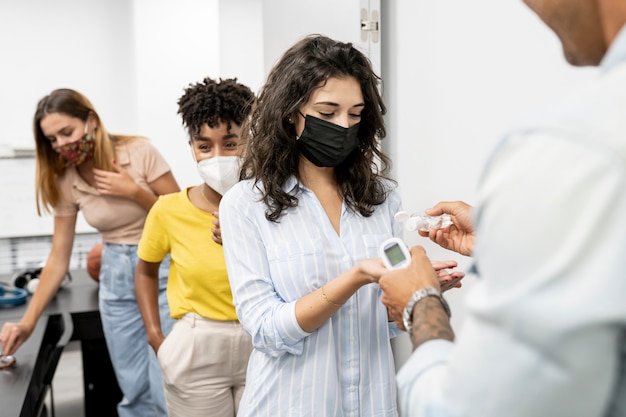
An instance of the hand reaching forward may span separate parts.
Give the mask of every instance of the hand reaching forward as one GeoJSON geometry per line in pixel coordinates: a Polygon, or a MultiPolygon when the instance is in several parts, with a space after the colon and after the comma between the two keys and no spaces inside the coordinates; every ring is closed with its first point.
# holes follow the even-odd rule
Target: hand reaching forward
{"type": "Polygon", "coordinates": [[[28,338],[32,332],[33,329],[20,323],[16,323],[6,322],[3,326],[0,332],[0,343],[2,347],[2,354],[7,355],[13,355],[17,350],[28,338]]]}
{"type": "Polygon", "coordinates": [[[442,293],[452,288],[461,288],[462,284],[461,281],[464,277],[466,273],[459,271],[449,272],[448,269],[450,268],[454,268],[457,266],[457,262],[453,260],[448,260],[446,261],[432,261],[431,263],[437,274],[437,277],[439,281],[442,293]]]}
{"type": "Polygon", "coordinates": [[[140,189],[140,187],[125,169],[118,165],[116,161],[113,161],[113,166],[116,172],[107,171],[94,168],[93,170],[96,188],[101,194],[115,196],[124,197],[132,199],[137,194],[140,189]]]}
{"type": "Polygon", "coordinates": [[[434,242],[446,249],[452,250],[458,253],[466,256],[470,256],[474,247],[474,226],[471,214],[472,207],[461,201],[453,202],[440,202],[430,209],[426,210],[426,214],[433,216],[445,214],[449,214],[453,222],[452,225],[444,229],[436,229],[428,231],[417,231],[421,236],[428,237],[434,242]]]}

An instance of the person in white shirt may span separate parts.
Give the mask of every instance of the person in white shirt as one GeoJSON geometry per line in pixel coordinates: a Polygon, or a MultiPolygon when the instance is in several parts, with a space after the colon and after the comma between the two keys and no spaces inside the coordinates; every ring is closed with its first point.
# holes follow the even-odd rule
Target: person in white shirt
{"type": "Polygon", "coordinates": [[[478,203],[474,210],[462,202],[442,202],[426,213],[433,215],[450,213],[455,224],[444,230],[419,233],[444,247],[475,257],[475,268],[480,278],[468,296],[469,312],[457,341],[438,298],[419,295],[424,287],[440,288],[423,248],[417,246],[412,249],[412,263],[407,269],[388,273],[379,280],[391,317],[402,327],[410,327],[415,350],[398,375],[400,407],[402,416],[559,417],[626,416],[626,174],[626,0],[525,0],[561,39],[567,60],[574,65],[600,65],[600,74],[594,85],[549,108],[505,136],[493,154],[480,182],[478,203]]]}
{"type": "Polygon", "coordinates": [[[320,36],[309,36],[292,46],[272,69],[253,109],[249,126],[242,127],[245,146],[241,181],[223,195],[219,209],[225,259],[237,314],[244,327],[251,335],[254,348],[249,361],[246,386],[237,416],[298,417],[370,416],[393,417],[397,415],[395,372],[390,339],[400,333],[380,301],[381,291],[376,282],[386,270],[377,253],[382,241],[401,234],[401,225],[394,221],[394,215],[401,207],[399,194],[392,181],[386,178],[388,159],[378,148],[379,140],[385,136],[383,116],[385,108],[378,90],[378,79],[366,57],[352,45],[320,36]]]}

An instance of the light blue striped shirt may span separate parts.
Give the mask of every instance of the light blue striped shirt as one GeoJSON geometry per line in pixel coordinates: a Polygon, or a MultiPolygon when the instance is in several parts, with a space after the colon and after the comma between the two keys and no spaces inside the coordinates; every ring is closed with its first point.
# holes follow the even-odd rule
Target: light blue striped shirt
{"type": "Polygon", "coordinates": [[[343,207],[340,226],[341,237],[337,235],[315,194],[292,178],[283,188],[298,197],[298,206],[287,210],[278,223],[270,222],[265,218],[266,206],[260,200],[260,194],[250,181],[240,182],[225,195],[220,204],[220,221],[227,267],[239,319],[252,337],[254,349],[249,362],[246,387],[237,416],[332,417],[397,417],[395,372],[390,339],[401,332],[394,324],[388,322],[386,309],[380,300],[382,292],[377,284],[369,284],[359,289],[333,317],[312,333],[305,332],[298,324],[295,313],[296,301],[343,273],[363,258],[378,258],[378,247],[387,238],[401,235],[401,227],[393,221],[393,216],[402,207],[399,195],[394,189],[384,204],[376,207],[373,216],[366,218],[343,207]]]}

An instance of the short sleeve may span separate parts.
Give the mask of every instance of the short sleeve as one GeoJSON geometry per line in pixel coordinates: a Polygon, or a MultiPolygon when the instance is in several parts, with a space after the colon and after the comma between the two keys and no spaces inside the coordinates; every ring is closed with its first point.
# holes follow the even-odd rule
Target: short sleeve
{"type": "Polygon", "coordinates": [[[73,177],[67,169],[63,176],[57,177],[57,185],[60,196],[60,203],[53,208],[54,217],[67,217],[75,215],[78,213],[79,209],[78,203],[73,198],[73,177]]]}
{"type": "Polygon", "coordinates": [[[170,241],[167,229],[163,223],[161,218],[161,214],[164,210],[163,197],[162,195],[153,206],[149,212],[145,223],[141,239],[138,246],[138,257],[145,261],[154,263],[162,261],[165,256],[170,252],[170,241]]]}
{"type": "Polygon", "coordinates": [[[171,170],[170,166],[162,155],[154,145],[147,138],[140,138],[128,144],[126,148],[119,147],[117,148],[119,162],[122,166],[128,163],[136,172],[139,177],[144,179],[148,184],[154,181],[171,170]]]}

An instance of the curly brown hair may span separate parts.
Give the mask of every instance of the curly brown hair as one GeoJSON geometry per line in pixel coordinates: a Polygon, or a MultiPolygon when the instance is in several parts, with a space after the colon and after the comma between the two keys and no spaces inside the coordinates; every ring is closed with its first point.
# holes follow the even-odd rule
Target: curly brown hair
{"type": "Polygon", "coordinates": [[[222,79],[218,82],[206,76],[202,82],[191,84],[184,90],[184,94],[178,100],[178,113],[182,118],[182,122],[188,131],[191,138],[198,135],[204,122],[211,128],[217,127],[221,122],[227,125],[229,131],[231,127],[231,122],[241,126],[251,110],[255,97],[253,92],[246,86],[237,82],[237,78],[227,79],[222,79]]]}
{"type": "Polygon", "coordinates": [[[378,147],[378,141],[386,136],[383,115],[387,112],[378,89],[380,78],[374,72],[368,58],[349,43],[338,42],[322,35],[311,35],[302,39],[285,52],[270,72],[253,109],[251,117],[242,128],[242,134],[247,143],[241,173],[241,179],[254,179],[255,186],[262,184],[262,201],[267,205],[266,219],[277,223],[285,209],[297,206],[298,200],[296,196],[284,191],[282,186],[291,175],[299,176],[298,168],[300,153],[296,146],[296,127],[288,120],[296,117],[297,110],[308,101],[313,91],[323,84],[330,78],[354,77],[360,84],[365,103],[358,132],[359,146],[342,163],[335,167],[336,180],[348,207],[366,217],[371,216],[375,206],[383,203],[390,191],[384,180],[389,169],[390,160],[378,147]]]}

